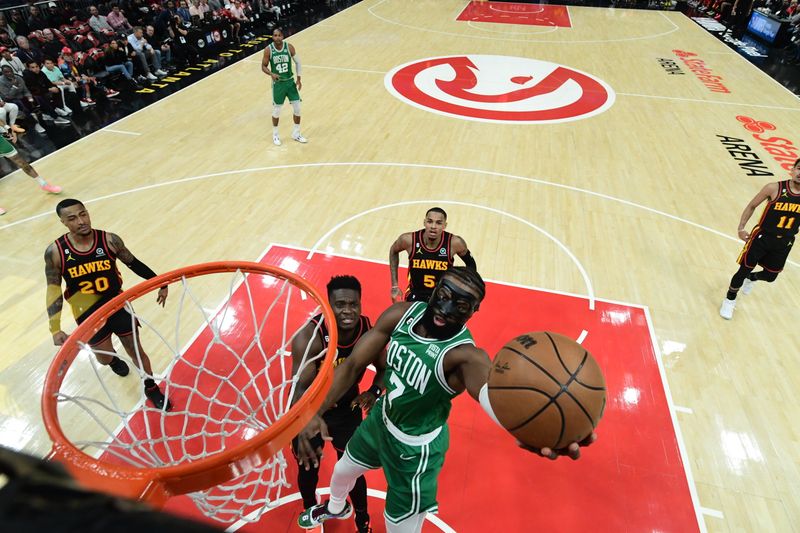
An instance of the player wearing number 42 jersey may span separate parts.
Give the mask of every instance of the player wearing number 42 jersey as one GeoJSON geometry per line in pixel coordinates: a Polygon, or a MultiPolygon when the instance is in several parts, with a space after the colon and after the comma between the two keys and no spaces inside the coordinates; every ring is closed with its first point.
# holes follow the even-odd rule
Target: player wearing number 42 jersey
{"type": "MultiPolygon", "coordinates": [[[[117,257],[142,278],[149,279],[157,275],[134,256],[117,235],[92,228],[88,212],[80,201],[73,199],[65,199],[56,206],[56,213],[69,231],[47,247],[45,254],[45,271],[47,282],[47,309],[51,333],[56,346],[62,345],[69,336],[61,329],[60,316],[64,298],[69,304],[78,325],[104,304],[122,292],[122,279],[116,265],[117,257]],[[62,278],[66,285],[66,290],[61,294],[62,278]]],[[[144,394],[159,409],[169,410],[171,405],[154,381],[150,360],[134,332],[135,319],[124,307],[112,315],[88,343],[94,350],[98,362],[111,368],[115,374],[125,377],[129,372],[128,364],[116,357],[111,338],[112,333],[118,337],[130,358],[144,373],[144,394]]],[[[169,291],[166,286],[158,291],[157,302],[164,306],[169,291]]]]}
{"type": "Polygon", "coordinates": [[[800,222],[800,159],[797,159],[790,172],[791,179],[785,181],[769,183],[751,200],[742,213],[738,229],[738,236],[746,243],[738,259],[740,267],[731,280],[728,291],[720,309],[720,315],[727,320],[732,319],[739,290],[745,295],[750,293],[756,280],[773,282],[782,270],[794,243],[800,222]],[[766,201],[766,205],[756,226],[749,233],[745,230],[745,226],[757,207],[766,201]],[[763,270],[752,272],[757,265],[761,266],[763,270]]]}
{"type": "Polygon", "coordinates": [[[262,71],[272,78],[273,102],[272,120],[273,124],[273,143],[277,146],[282,145],[278,131],[279,120],[282,107],[287,98],[293,108],[293,116],[294,124],[292,137],[296,142],[307,143],[306,138],[300,133],[301,111],[301,99],[298,91],[302,89],[300,60],[293,45],[285,42],[283,32],[279,27],[273,31],[273,41],[264,51],[262,62],[262,71]],[[295,81],[292,65],[293,60],[295,64],[297,76],[295,81]]]}
{"type": "Polygon", "coordinates": [[[404,250],[408,255],[408,282],[404,299],[408,301],[428,301],[439,279],[453,264],[454,255],[458,255],[470,269],[477,270],[476,264],[463,238],[445,231],[447,224],[447,213],[439,207],[433,207],[425,213],[424,228],[416,231],[401,234],[390,247],[389,258],[391,281],[391,296],[393,302],[400,301],[403,294],[399,288],[398,279],[399,253],[404,250]]]}

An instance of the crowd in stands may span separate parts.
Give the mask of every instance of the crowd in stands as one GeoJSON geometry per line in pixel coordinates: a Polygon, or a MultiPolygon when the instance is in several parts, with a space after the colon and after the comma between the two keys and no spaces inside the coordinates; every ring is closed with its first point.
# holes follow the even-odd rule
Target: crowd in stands
{"type": "Polygon", "coordinates": [[[286,0],[144,0],[112,0],[79,7],[79,1],[59,4],[51,1],[45,6],[34,5],[0,12],[0,117],[5,123],[6,134],[26,132],[16,121],[26,115],[37,133],[47,132],[42,124],[70,125],[73,110],[93,106],[98,98],[116,98],[123,90],[141,87],[168,75],[170,71],[198,61],[197,40],[190,37],[190,32],[203,32],[207,27],[224,25],[234,43],[254,37],[254,19],[263,21],[279,21],[286,0]]]}

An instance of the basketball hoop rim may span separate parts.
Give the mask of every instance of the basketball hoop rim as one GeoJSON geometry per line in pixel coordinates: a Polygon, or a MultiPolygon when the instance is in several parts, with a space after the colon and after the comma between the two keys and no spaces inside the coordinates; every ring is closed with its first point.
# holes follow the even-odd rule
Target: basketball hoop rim
{"type": "Polygon", "coordinates": [[[70,367],[81,351],[77,339],[88,340],[99,330],[108,318],[124,306],[125,302],[134,300],[156,288],[189,278],[210,274],[240,271],[247,274],[268,274],[287,281],[309,294],[320,304],[325,321],[329,324],[336,324],[336,319],[328,302],[313,285],[299,275],[274,266],[244,261],[222,261],[198,264],[173,270],[144,281],[124,291],[102,306],[77,327],[59,350],[48,368],[44,383],[41,405],[44,423],[53,445],[49,458],[61,461],[77,478],[90,488],[108,490],[122,496],[147,500],[159,506],[172,496],[202,490],[229,480],[263,463],[288,444],[291,440],[308,422],[320,407],[331,385],[333,374],[333,362],[338,342],[338,328],[330,327],[328,348],[315,379],[305,392],[289,410],[268,428],[252,438],[219,453],[183,464],[158,468],[140,468],[124,465],[114,465],[95,458],[78,449],[65,435],[58,419],[58,405],[57,394],[70,367]]]}

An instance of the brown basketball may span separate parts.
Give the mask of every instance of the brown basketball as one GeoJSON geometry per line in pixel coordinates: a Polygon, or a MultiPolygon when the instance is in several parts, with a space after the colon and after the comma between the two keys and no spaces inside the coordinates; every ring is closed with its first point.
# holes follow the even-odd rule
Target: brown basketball
{"type": "Polygon", "coordinates": [[[548,332],[535,332],[521,335],[510,341],[497,353],[488,379],[489,399],[494,412],[500,423],[521,442],[533,447],[558,449],[587,438],[599,422],[606,404],[606,387],[604,377],[595,359],[577,342],[561,335],[548,332]]]}

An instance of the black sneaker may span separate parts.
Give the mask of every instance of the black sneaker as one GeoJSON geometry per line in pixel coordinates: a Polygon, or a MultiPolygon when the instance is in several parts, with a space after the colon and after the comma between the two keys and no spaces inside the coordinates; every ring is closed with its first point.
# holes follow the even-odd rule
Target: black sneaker
{"type": "Polygon", "coordinates": [[[129,374],[129,368],[127,364],[122,360],[118,357],[114,356],[112,360],[109,365],[113,372],[119,376],[124,377],[129,374]]]}
{"type": "Polygon", "coordinates": [[[347,519],[352,515],[353,509],[349,502],[346,502],[344,509],[340,513],[336,514],[330,513],[327,508],[328,501],[311,507],[302,512],[298,519],[298,524],[301,529],[312,529],[317,527],[329,519],[347,519]]]}
{"type": "Polygon", "coordinates": [[[363,512],[355,511],[355,523],[358,533],[374,533],[370,525],[370,518],[367,513],[363,512]]]}
{"type": "Polygon", "coordinates": [[[160,410],[169,411],[172,409],[172,405],[170,401],[166,399],[164,395],[161,391],[157,385],[149,388],[145,388],[144,392],[146,397],[151,401],[156,408],[160,410]]]}

